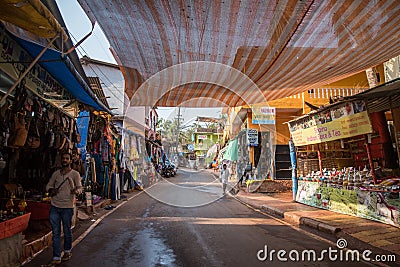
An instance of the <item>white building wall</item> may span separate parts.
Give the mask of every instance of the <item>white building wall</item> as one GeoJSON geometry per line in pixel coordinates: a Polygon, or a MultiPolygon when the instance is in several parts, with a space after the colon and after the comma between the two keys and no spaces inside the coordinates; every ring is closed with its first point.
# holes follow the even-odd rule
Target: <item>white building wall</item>
{"type": "Polygon", "coordinates": [[[157,117],[157,113],[149,107],[142,106],[130,107],[130,100],[124,92],[125,84],[124,78],[118,66],[116,65],[104,62],[104,65],[101,61],[93,60],[94,61],[84,59],[82,65],[87,76],[92,77],[98,77],[100,80],[102,88],[107,99],[107,101],[114,114],[120,116],[125,116],[123,127],[134,132],[144,136],[146,126],[146,117],[149,119],[148,124],[150,121],[151,116],[153,125],[147,124],[147,126],[154,130],[157,117]]]}
{"type": "Polygon", "coordinates": [[[124,100],[125,96],[124,89],[124,78],[120,70],[116,68],[109,66],[99,64],[91,63],[82,64],[85,72],[87,76],[92,77],[98,77],[100,80],[102,88],[107,99],[109,105],[115,115],[124,115],[124,100]]]}

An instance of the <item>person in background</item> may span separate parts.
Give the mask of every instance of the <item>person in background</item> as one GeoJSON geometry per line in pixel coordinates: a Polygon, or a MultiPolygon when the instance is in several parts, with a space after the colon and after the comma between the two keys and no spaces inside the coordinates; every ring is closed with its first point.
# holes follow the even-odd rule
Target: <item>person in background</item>
{"type": "Polygon", "coordinates": [[[82,193],[81,177],[79,173],[71,168],[72,154],[64,152],[61,157],[61,162],[62,166],[60,170],[55,171],[52,175],[46,187],[46,189],[49,193],[51,197],[50,220],[52,231],[52,236],[53,256],[51,264],[56,265],[61,263],[61,261],[66,261],[70,259],[72,255],[71,251],[72,247],[72,230],[71,228],[75,202],[75,195],[82,193]],[[61,258],[61,224],[62,224],[64,235],[64,252],[61,258]]]}
{"type": "Polygon", "coordinates": [[[218,164],[219,166],[218,161],[218,157],[217,156],[213,159],[212,166],[215,173],[218,169],[218,164]]]}
{"type": "Polygon", "coordinates": [[[241,161],[239,161],[237,165],[237,178],[239,179],[238,181],[238,185],[239,183],[241,187],[243,182],[244,176],[244,169],[243,162],[241,161]]]}
{"type": "Polygon", "coordinates": [[[223,188],[223,194],[227,193],[226,192],[226,189],[229,177],[230,177],[230,172],[228,168],[227,169],[227,164],[223,164],[221,172],[221,180],[223,188]]]}
{"type": "Polygon", "coordinates": [[[256,168],[254,166],[248,178],[248,180],[257,180],[256,168]]]}

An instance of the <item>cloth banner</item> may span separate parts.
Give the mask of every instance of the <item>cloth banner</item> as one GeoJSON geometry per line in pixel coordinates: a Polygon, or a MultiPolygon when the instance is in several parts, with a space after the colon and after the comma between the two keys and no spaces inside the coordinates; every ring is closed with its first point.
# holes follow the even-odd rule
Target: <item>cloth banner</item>
{"type": "Polygon", "coordinates": [[[89,112],[87,111],[81,111],[78,117],[76,122],[78,131],[81,137],[81,141],[78,145],[77,143],[76,146],[80,151],[82,159],[83,160],[87,159],[86,158],[86,149],[88,133],[89,123],[90,119],[89,112]]]}
{"type": "Polygon", "coordinates": [[[230,160],[230,161],[234,161],[238,159],[238,142],[237,137],[229,142],[228,146],[224,154],[223,159],[230,160]]]}

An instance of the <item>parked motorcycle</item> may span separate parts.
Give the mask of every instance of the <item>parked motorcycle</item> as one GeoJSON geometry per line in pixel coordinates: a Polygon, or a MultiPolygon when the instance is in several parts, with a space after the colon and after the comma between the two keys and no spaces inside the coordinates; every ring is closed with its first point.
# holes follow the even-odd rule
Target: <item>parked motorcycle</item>
{"type": "Polygon", "coordinates": [[[175,164],[171,163],[170,166],[171,164],[171,170],[173,174],[174,177],[177,173],[177,168],[175,164]]]}
{"type": "Polygon", "coordinates": [[[173,167],[172,164],[170,164],[166,163],[162,165],[161,171],[161,175],[166,178],[172,177],[175,176],[176,172],[173,167]]]}

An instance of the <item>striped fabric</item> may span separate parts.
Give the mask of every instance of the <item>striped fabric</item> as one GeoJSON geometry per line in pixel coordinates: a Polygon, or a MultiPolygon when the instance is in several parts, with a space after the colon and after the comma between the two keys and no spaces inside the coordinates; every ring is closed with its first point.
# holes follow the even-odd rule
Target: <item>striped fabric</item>
{"type": "Polygon", "coordinates": [[[132,105],[207,107],[214,106],[233,106],[267,101],[289,96],[339,80],[381,63],[400,54],[400,5],[398,0],[365,0],[361,1],[347,0],[221,0],[191,0],[187,1],[165,0],[146,0],[142,1],[120,0],[78,0],[91,19],[97,21],[105,33],[115,54],[118,58],[117,62],[125,69],[136,69],[138,74],[123,74],[129,79],[126,90],[133,94],[132,105]],[[199,66],[188,69],[173,66],[189,62],[199,66]],[[155,87],[144,86],[150,77],[157,82],[155,87]],[[212,66],[204,62],[219,63],[209,68],[204,68],[212,66]],[[230,69],[232,66],[240,75],[230,69]],[[241,76],[250,77],[249,81],[241,76]],[[218,78],[222,79],[215,83],[218,78]]]}

